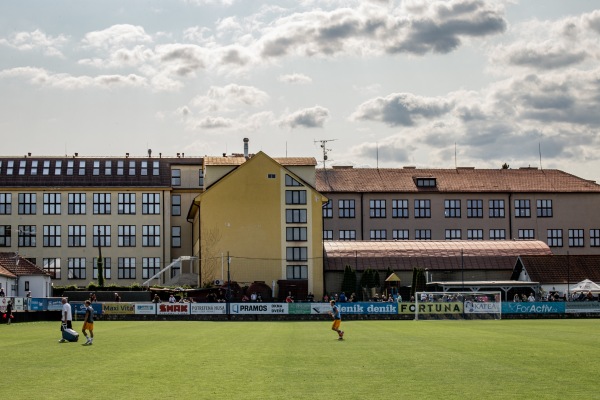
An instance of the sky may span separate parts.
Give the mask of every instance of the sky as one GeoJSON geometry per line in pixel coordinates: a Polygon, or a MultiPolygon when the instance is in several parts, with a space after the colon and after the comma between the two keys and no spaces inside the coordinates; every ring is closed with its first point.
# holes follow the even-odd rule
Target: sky
{"type": "Polygon", "coordinates": [[[403,0],[272,0],[126,0],[0,1],[0,155],[5,156],[111,156],[146,156],[150,148],[153,155],[199,157],[243,152],[243,138],[249,138],[250,153],[262,151],[273,157],[315,157],[323,167],[322,139],[328,156],[326,166],[449,168],[459,167],[500,168],[505,162],[512,168],[531,167],[560,169],[586,179],[600,180],[600,3],[590,0],[455,0],[441,1],[403,0]]]}

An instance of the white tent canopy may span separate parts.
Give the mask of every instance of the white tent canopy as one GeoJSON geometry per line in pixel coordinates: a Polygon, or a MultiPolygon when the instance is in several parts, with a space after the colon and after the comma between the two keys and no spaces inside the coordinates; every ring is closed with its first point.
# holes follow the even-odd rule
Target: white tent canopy
{"type": "Polygon", "coordinates": [[[587,292],[589,291],[595,293],[600,293],[600,285],[597,284],[588,279],[585,279],[569,289],[572,292],[587,292]]]}

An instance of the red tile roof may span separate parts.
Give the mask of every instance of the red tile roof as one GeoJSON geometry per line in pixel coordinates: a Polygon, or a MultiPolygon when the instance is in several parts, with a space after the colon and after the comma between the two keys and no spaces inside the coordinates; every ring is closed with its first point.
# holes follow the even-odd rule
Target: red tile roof
{"type": "Polygon", "coordinates": [[[354,270],[361,271],[368,268],[382,270],[389,268],[396,271],[405,270],[411,270],[415,267],[436,270],[500,270],[513,271],[518,255],[551,255],[552,253],[546,243],[538,241],[425,241],[324,241],[325,254],[324,267],[326,271],[343,271],[346,265],[350,265],[354,270]]]}
{"type": "Polygon", "coordinates": [[[50,275],[35,265],[35,264],[28,260],[19,256],[18,259],[18,263],[14,252],[2,252],[0,255],[0,266],[11,273],[17,276],[45,275],[50,275]]]}
{"type": "MultiPolygon", "coordinates": [[[[242,165],[246,160],[246,158],[242,156],[230,156],[220,157],[208,156],[204,158],[204,164],[208,166],[213,165],[236,166],[242,165]]],[[[272,159],[283,166],[316,166],[317,164],[315,157],[286,157],[282,158],[274,157],[272,159]]]]}
{"type": "Polygon", "coordinates": [[[0,266],[0,275],[5,276],[11,278],[16,278],[16,275],[12,273],[1,265],[0,266]]]}
{"type": "Polygon", "coordinates": [[[422,192],[426,191],[443,192],[600,192],[600,186],[594,182],[577,177],[559,170],[541,170],[532,168],[520,169],[475,169],[468,168],[446,169],[421,169],[409,168],[393,169],[335,168],[333,169],[317,169],[316,176],[317,190],[323,193],[340,192],[422,192]],[[436,178],[436,188],[418,188],[415,182],[416,178],[436,178]]]}
{"type": "Polygon", "coordinates": [[[520,272],[522,267],[524,267],[530,279],[542,283],[568,283],[574,284],[585,279],[589,279],[595,282],[600,282],[600,255],[554,255],[550,256],[534,255],[521,255],[519,259],[513,275],[513,280],[520,272]]]}

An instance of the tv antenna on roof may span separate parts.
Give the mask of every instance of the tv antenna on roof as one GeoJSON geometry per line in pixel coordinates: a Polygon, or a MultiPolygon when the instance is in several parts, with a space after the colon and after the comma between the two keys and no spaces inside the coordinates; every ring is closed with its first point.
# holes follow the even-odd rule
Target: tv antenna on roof
{"type": "Polygon", "coordinates": [[[328,159],[328,152],[333,150],[326,147],[327,143],[328,142],[338,140],[336,139],[325,139],[323,140],[314,140],[314,144],[315,143],[319,142],[322,149],[323,157],[322,161],[323,165],[323,169],[327,168],[326,167],[326,162],[328,159]]]}

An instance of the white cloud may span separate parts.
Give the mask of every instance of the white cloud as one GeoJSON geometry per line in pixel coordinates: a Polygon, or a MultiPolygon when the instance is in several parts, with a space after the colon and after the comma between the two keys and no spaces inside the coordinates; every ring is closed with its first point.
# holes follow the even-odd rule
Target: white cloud
{"type": "Polygon", "coordinates": [[[285,83],[296,84],[307,84],[312,83],[312,79],[310,77],[303,74],[298,73],[294,73],[292,74],[288,74],[279,76],[278,80],[281,82],[285,83]]]}
{"type": "Polygon", "coordinates": [[[384,97],[380,97],[369,100],[361,104],[358,108],[351,116],[351,120],[370,120],[379,121],[392,126],[410,126],[414,125],[416,119],[427,119],[441,116],[449,112],[452,108],[452,102],[441,97],[433,98],[428,98],[407,93],[395,93],[384,97]]]}
{"type": "Polygon", "coordinates": [[[305,128],[322,128],[329,116],[329,110],[320,106],[316,106],[311,108],[302,109],[282,117],[279,122],[280,126],[286,126],[290,128],[304,127],[305,128]]]}
{"type": "Polygon", "coordinates": [[[152,37],[146,33],[143,27],[127,24],[118,24],[103,30],[90,32],[86,34],[82,42],[86,46],[98,48],[112,49],[134,44],[145,43],[152,43],[153,41],[152,37]]]}
{"type": "Polygon", "coordinates": [[[19,32],[14,34],[7,38],[0,38],[0,45],[4,45],[22,51],[32,51],[41,50],[46,56],[63,57],[62,51],[60,50],[69,40],[67,36],[62,34],[54,37],[48,35],[38,29],[32,32],[19,32]]]}

